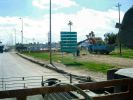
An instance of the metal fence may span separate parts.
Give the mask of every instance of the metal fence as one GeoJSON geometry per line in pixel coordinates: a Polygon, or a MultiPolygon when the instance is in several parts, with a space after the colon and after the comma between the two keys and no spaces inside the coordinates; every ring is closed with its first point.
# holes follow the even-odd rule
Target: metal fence
{"type": "Polygon", "coordinates": [[[26,88],[30,88],[41,87],[42,85],[41,83],[46,80],[49,79],[54,78],[60,80],[60,82],[67,83],[78,83],[83,81],[86,80],[90,81],[90,78],[86,77],[77,76],[70,74],[63,74],[61,75],[57,73],[58,74],[54,73],[56,74],[44,73],[47,75],[43,76],[33,76],[17,77],[12,77],[0,78],[0,91],[7,90],[21,89],[26,88]]]}
{"type": "Polygon", "coordinates": [[[54,78],[52,77],[59,79],[63,82],[68,82],[66,83],[70,82],[68,78],[68,77],[61,76],[54,74],[56,75],[52,75],[38,76],[33,76],[19,77],[14,77],[0,78],[0,90],[8,90],[19,89],[28,88],[41,87],[41,83],[46,80],[50,78],[54,78]]]}
{"type": "Polygon", "coordinates": [[[32,76],[34,77],[31,76],[29,77],[12,77],[4,78],[0,78],[0,82],[1,84],[0,85],[2,90],[8,90],[17,89],[21,89],[26,88],[28,84],[32,82],[32,85],[36,85],[34,84],[38,83],[38,85],[41,80],[41,76],[32,76]]]}

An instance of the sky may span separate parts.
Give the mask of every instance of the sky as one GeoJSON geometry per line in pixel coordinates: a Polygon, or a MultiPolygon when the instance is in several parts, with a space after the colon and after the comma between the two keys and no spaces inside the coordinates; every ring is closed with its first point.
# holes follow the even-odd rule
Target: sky
{"type": "MultiPolygon", "coordinates": [[[[104,34],[108,32],[112,32],[116,33],[119,31],[115,27],[116,22],[118,22],[118,9],[116,6],[119,2],[121,5],[121,21],[126,11],[132,6],[133,2],[133,0],[51,0],[52,1],[52,42],[59,42],[60,40],[60,32],[63,31],[69,31],[69,29],[68,22],[71,20],[73,24],[72,27],[72,31],[78,32],[77,33],[78,42],[79,41],[86,39],[86,35],[90,33],[89,32],[93,31],[97,37],[102,37],[103,39],[104,34]]],[[[35,42],[45,43],[48,41],[49,25],[49,0],[0,0],[0,41],[7,44],[14,44],[15,42],[15,35],[16,37],[16,42],[19,43],[21,42],[21,38],[22,34],[21,35],[22,25],[22,18],[23,20],[23,31],[24,43],[35,42]]]]}

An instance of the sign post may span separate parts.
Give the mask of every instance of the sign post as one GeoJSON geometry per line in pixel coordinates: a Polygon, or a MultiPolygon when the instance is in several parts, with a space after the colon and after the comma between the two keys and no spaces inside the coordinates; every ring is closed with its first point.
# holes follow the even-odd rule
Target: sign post
{"type": "Polygon", "coordinates": [[[61,52],[74,53],[77,51],[77,32],[61,32],[61,52]]]}

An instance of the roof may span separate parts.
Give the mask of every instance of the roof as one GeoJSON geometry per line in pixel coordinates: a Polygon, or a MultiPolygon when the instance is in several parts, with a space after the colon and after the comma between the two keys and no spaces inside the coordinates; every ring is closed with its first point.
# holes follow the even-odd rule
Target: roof
{"type": "Polygon", "coordinates": [[[116,74],[128,77],[133,78],[133,68],[127,68],[123,69],[120,69],[116,72],[114,73],[116,74]]]}

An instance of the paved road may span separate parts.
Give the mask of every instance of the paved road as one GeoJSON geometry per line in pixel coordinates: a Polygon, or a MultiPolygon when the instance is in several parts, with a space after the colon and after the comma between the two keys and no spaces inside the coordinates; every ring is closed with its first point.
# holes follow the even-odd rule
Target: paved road
{"type": "MultiPolygon", "coordinates": [[[[20,82],[23,88],[24,87],[29,88],[31,84],[29,84],[29,82],[32,83],[33,81],[37,81],[36,82],[38,86],[42,83],[41,82],[42,77],[40,76],[44,76],[44,80],[48,78],[54,77],[55,78],[59,78],[60,80],[68,82],[69,80],[69,79],[63,76],[62,75],[50,70],[33,63],[30,62],[22,58],[15,54],[16,53],[10,52],[12,53],[0,53],[0,77],[1,90],[3,87],[3,90],[8,90],[12,89],[13,86],[13,89],[16,85],[16,88],[19,88],[20,84],[18,85],[14,83],[16,83],[19,81],[11,81],[14,80],[21,80],[21,82],[20,82]],[[26,78],[23,80],[22,76],[26,78]],[[2,84],[2,81],[6,81],[4,82],[2,84]],[[4,79],[4,80],[1,79],[5,78],[4,79]],[[5,82],[8,81],[10,82],[5,82]],[[16,78],[13,78],[14,77],[16,78]]],[[[37,99],[39,98],[35,96],[34,98],[38,98],[36,99],[33,100],[40,100],[41,99],[37,99]]],[[[32,99],[33,99],[33,97],[31,97],[32,99]]],[[[40,98],[40,96],[38,97],[40,98]]]]}
{"type": "Polygon", "coordinates": [[[0,77],[4,77],[2,78],[9,77],[19,77],[28,76],[32,76],[45,75],[45,72],[51,72],[50,70],[46,69],[43,68],[35,64],[31,63],[30,62],[25,60],[22,58],[21,58],[14,53],[2,53],[4,54],[0,54],[0,77]]]}

